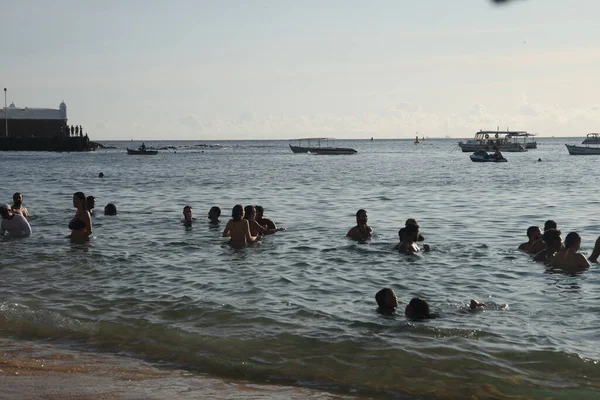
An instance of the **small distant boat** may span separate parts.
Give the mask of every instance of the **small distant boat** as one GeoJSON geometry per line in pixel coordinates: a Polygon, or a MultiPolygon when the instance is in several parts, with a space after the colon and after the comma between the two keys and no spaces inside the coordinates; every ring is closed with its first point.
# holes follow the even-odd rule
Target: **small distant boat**
{"type": "Polygon", "coordinates": [[[600,147],[583,146],[571,145],[566,144],[567,149],[570,155],[600,155],[600,147]]]}
{"type": "Polygon", "coordinates": [[[494,154],[489,154],[485,151],[481,150],[479,150],[470,155],[470,159],[474,162],[507,162],[507,159],[502,156],[498,157],[494,154]]]}
{"type": "Polygon", "coordinates": [[[127,148],[127,154],[134,155],[154,155],[158,154],[158,150],[152,149],[147,148],[143,142],[142,145],[136,149],[133,149],[127,148]]]}
{"type": "Polygon", "coordinates": [[[598,133],[590,133],[586,135],[586,139],[581,143],[583,144],[600,144],[600,134],[598,133]]]}
{"type": "Polygon", "coordinates": [[[299,141],[297,146],[289,144],[289,146],[293,153],[307,153],[321,155],[338,155],[353,154],[357,153],[357,150],[351,148],[335,147],[329,146],[329,140],[333,140],[335,139],[323,138],[303,138],[295,140],[299,141]]]}
{"type": "Polygon", "coordinates": [[[418,135],[415,137],[415,139],[414,143],[417,144],[419,144],[420,143],[418,135]]]}

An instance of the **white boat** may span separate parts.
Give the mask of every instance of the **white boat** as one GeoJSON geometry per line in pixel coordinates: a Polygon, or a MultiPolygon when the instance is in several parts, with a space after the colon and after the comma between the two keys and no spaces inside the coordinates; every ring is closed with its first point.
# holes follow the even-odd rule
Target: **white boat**
{"type": "Polygon", "coordinates": [[[584,144],[600,144],[600,134],[598,133],[589,133],[586,135],[586,139],[581,143],[584,144]]]}
{"type": "Polygon", "coordinates": [[[585,146],[571,145],[566,144],[567,149],[570,155],[600,155],[600,147],[585,146]]]}
{"type": "Polygon", "coordinates": [[[480,131],[476,133],[474,139],[459,142],[458,144],[463,152],[475,152],[479,150],[488,151],[494,151],[497,147],[500,151],[507,152],[523,152],[530,148],[537,148],[537,142],[532,137],[536,135],[521,131],[510,131],[480,131]]]}

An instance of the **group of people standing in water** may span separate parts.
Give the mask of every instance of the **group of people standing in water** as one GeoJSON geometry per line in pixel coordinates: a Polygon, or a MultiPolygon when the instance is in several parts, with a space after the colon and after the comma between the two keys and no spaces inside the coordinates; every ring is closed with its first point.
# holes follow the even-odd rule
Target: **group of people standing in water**
{"type": "Polygon", "coordinates": [[[561,231],[558,230],[556,222],[552,220],[547,220],[544,225],[544,230],[543,234],[538,226],[530,226],[527,230],[528,241],[521,244],[518,249],[524,251],[533,256],[534,261],[541,262],[551,267],[572,270],[586,269],[590,266],[590,262],[596,263],[600,253],[600,237],[596,240],[592,254],[588,257],[579,252],[581,241],[580,235],[576,232],[572,232],[568,233],[563,243],[561,236],[561,231]]]}
{"type": "MultiPolygon", "coordinates": [[[[544,226],[544,233],[536,226],[532,226],[527,229],[528,242],[522,243],[518,248],[532,255],[534,261],[542,262],[552,267],[572,271],[582,270],[590,267],[590,262],[597,262],[600,252],[600,236],[596,241],[592,254],[588,257],[579,252],[581,241],[580,235],[576,232],[570,232],[563,242],[555,221],[549,219],[544,226]]],[[[417,242],[426,240],[421,234],[416,220],[410,217],[405,223],[404,227],[399,230],[399,242],[394,249],[405,254],[411,254],[422,251],[417,242]]],[[[373,235],[373,230],[368,224],[368,216],[366,210],[361,209],[356,212],[356,225],[349,230],[346,236],[357,241],[363,241],[368,239],[373,235]]],[[[423,319],[435,318],[437,314],[431,313],[427,301],[416,297],[411,300],[404,310],[407,318],[418,320],[423,319]]],[[[398,299],[392,288],[382,288],[375,296],[379,311],[383,313],[394,313],[398,305],[398,299]]],[[[484,303],[477,300],[470,300],[470,310],[486,307],[484,303]]],[[[422,250],[429,251],[431,247],[425,244],[422,250]]]]}
{"type": "MultiPolygon", "coordinates": [[[[13,205],[4,204],[0,205],[0,215],[3,219],[0,223],[0,236],[7,234],[14,236],[28,236],[32,234],[31,226],[29,222],[31,215],[28,210],[23,204],[23,195],[18,192],[13,195],[13,205]]],[[[68,226],[71,231],[70,237],[76,241],[87,240],[92,233],[92,216],[94,212],[95,204],[95,196],[87,196],[82,192],[77,192],[73,194],[73,205],[76,209],[76,213],[69,223],[68,226]]],[[[117,207],[112,203],[105,205],[104,212],[105,215],[117,215],[117,207]]]]}
{"type": "MultiPolygon", "coordinates": [[[[430,251],[431,249],[428,244],[424,244],[422,250],[417,243],[426,240],[420,233],[420,228],[415,219],[410,218],[405,221],[405,226],[398,231],[399,242],[394,249],[406,254],[412,254],[422,251],[430,251]]],[[[373,235],[373,230],[368,224],[368,215],[365,209],[359,209],[356,213],[356,219],[357,225],[351,228],[348,232],[346,236],[354,240],[361,241],[369,239],[373,235]]]]}
{"type": "MultiPolygon", "coordinates": [[[[273,234],[287,229],[282,227],[277,227],[273,221],[264,217],[264,208],[261,206],[248,205],[244,207],[240,204],[233,206],[232,213],[232,217],[227,223],[221,236],[230,238],[229,244],[235,248],[240,248],[252,243],[257,242],[261,236],[273,234]]],[[[194,220],[192,206],[186,205],[183,209],[183,217],[182,221],[186,226],[191,227],[194,220]]],[[[208,218],[211,224],[218,225],[221,212],[220,207],[212,206],[208,213],[208,218]]]]}

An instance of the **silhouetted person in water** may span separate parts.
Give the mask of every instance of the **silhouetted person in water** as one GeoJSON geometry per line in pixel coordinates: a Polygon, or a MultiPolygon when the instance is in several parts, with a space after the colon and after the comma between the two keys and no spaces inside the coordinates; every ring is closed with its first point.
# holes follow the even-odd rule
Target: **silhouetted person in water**
{"type": "Polygon", "coordinates": [[[398,300],[396,295],[392,288],[384,288],[376,293],[375,298],[378,305],[378,310],[383,313],[387,314],[389,313],[393,313],[398,306],[398,300]]]}

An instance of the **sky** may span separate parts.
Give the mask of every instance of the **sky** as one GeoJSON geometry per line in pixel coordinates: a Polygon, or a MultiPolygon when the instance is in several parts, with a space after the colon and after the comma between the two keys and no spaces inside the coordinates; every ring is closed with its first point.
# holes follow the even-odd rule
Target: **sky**
{"type": "Polygon", "coordinates": [[[543,136],[579,136],[600,131],[600,19],[600,3],[596,0],[514,0],[500,6],[489,0],[252,0],[170,0],[41,1],[22,0],[0,3],[0,86],[7,88],[8,103],[14,102],[17,106],[57,108],[64,99],[70,124],[82,125],[93,140],[191,140],[280,139],[319,136],[342,138],[411,138],[415,136],[465,138],[480,130],[525,130],[543,136]]]}

